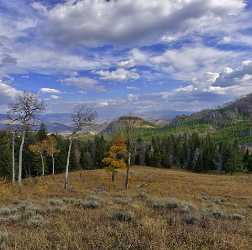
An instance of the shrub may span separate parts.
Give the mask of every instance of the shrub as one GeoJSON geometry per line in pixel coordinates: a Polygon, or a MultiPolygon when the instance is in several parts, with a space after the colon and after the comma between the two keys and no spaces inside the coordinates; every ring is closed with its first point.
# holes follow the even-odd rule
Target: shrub
{"type": "Polygon", "coordinates": [[[94,200],[83,200],[85,201],[81,201],[80,205],[82,208],[89,209],[95,209],[99,207],[100,207],[100,205],[98,201],[94,200]]]}
{"type": "Polygon", "coordinates": [[[133,221],[134,217],[135,216],[131,213],[127,211],[119,210],[115,210],[117,211],[112,211],[110,215],[111,219],[114,220],[122,222],[129,222],[133,221]]]}
{"type": "Polygon", "coordinates": [[[63,200],[59,199],[49,199],[48,201],[50,205],[55,206],[63,206],[64,204],[63,200]]]}
{"type": "Polygon", "coordinates": [[[10,215],[12,212],[13,211],[9,208],[7,207],[4,207],[0,208],[0,215],[10,215]]]}
{"type": "Polygon", "coordinates": [[[178,212],[182,214],[187,214],[191,213],[194,210],[196,210],[196,207],[191,203],[185,201],[181,201],[180,203],[179,201],[178,208],[178,212]]]}
{"type": "Polygon", "coordinates": [[[179,203],[176,199],[172,198],[167,198],[169,199],[159,199],[149,200],[150,206],[155,209],[173,209],[178,208],[179,204],[179,203]]]}
{"type": "Polygon", "coordinates": [[[3,223],[16,223],[22,220],[22,216],[19,214],[14,214],[9,216],[1,218],[0,217],[0,222],[3,223]]]}
{"type": "Polygon", "coordinates": [[[66,207],[64,206],[58,207],[60,206],[50,206],[46,208],[46,212],[49,213],[61,213],[65,211],[66,209],[66,207]]]}
{"type": "Polygon", "coordinates": [[[227,214],[223,213],[225,212],[219,209],[205,209],[203,210],[202,211],[203,215],[207,217],[208,218],[216,219],[218,220],[223,219],[227,219],[228,215],[227,217],[227,214]]]}
{"type": "Polygon", "coordinates": [[[39,227],[44,225],[45,224],[45,220],[43,216],[39,215],[37,215],[30,217],[27,221],[27,225],[30,226],[39,227]]]}
{"type": "Polygon", "coordinates": [[[189,225],[195,225],[200,223],[201,221],[201,217],[199,216],[194,215],[190,214],[186,215],[183,219],[184,222],[189,225]]]}
{"type": "Polygon", "coordinates": [[[132,201],[132,199],[128,197],[114,197],[113,200],[114,203],[123,205],[127,205],[131,203],[132,201]]]}
{"type": "Polygon", "coordinates": [[[65,202],[67,204],[76,205],[80,205],[80,204],[82,200],[81,199],[69,198],[65,197],[67,198],[63,198],[63,202],[65,202]]]}
{"type": "Polygon", "coordinates": [[[229,219],[234,220],[241,221],[245,219],[245,216],[244,216],[240,214],[232,214],[228,216],[229,219]]]}
{"type": "Polygon", "coordinates": [[[6,249],[7,248],[7,244],[9,236],[7,232],[0,232],[0,249],[6,249]]]}

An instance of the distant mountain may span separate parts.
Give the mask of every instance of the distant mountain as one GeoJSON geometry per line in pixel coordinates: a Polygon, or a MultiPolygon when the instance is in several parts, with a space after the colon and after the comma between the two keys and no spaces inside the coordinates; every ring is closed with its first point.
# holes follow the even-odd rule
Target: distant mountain
{"type": "Polygon", "coordinates": [[[171,123],[171,125],[175,125],[178,124],[182,122],[191,122],[208,123],[219,126],[222,126],[234,121],[243,120],[252,120],[252,94],[248,95],[230,103],[228,103],[219,108],[200,111],[192,114],[188,116],[188,115],[177,116],[171,123]]]}
{"type": "Polygon", "coordinates": [[[106,127],[106,128],[101,131],[102,134],[113,134],[119,132],[125,125],[128,121],[132,121],[133,126],[134,126],[137,128],[152,128],[156,126],[152,123],[147,121],[142,118],[135,116],[122,116],[116,120],[109,123],[106,127]]]}

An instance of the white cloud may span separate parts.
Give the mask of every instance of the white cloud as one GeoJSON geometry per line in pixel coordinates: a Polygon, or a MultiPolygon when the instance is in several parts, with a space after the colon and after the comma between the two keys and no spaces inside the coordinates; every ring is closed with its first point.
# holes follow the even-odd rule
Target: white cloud
{"type": "Polygon", "coordinates": [[[61,99],[60,98],[60,97],[56,95],[52,95],[51,94],[50,99],[55,100],[61,99]]]}
{"type": "Polygon", "coordinates": [[[35,7],[36,9],[43,10],[45,22],[43,25],[46,27],[45,34],[55,42],[71,45],[80,45],[82,44],[96,46],[100,44],[116,44],[125,45],[141,43],[155,42],[165,36],[169,36],[190,29],[198,30],[199,18],[202,24],[209,25],[209,19],[213,20],[217,18],[219,23],[233,15],[237,14],[246,6],[243,0],[161,0],[122,0],[118,1],[90,0],[80,0],[78,1],[67,1],[48,10],[40,5],[35,7]]]}
{"type": "Polygon", "coordinates": [[[61,92],[61,91],[56,89],[50,88],[41,88],[40,91],[41,93],[56,94],[60,94],[61,92]]]}
{"type": "Polygon", "coordinates": [[[129,102],[133,102],[138,100],[139,98],[139,96],[134,94],[128,94],[128,98],[127,96],[129,102]]]}
{"type": "Polygon", "coordinates": [[[135,80],[139,79],[140,75],[136,72],[127,70],[123,68],[120,68],[114,71],[103,71],[103,70],[95,72],[104,80],[123,81],[130,80],[135,80]]]}
{"type": "Polygon", "coordinates": [[[21,93],[21,92],[16,89],[13,87],[5,83],[0,80],[0,105],[5,104],[12,101],[15,97],[21,93]]]}
{"type": "Polygon", "coordinates": [[[101,91],[105,91],[105,88],[103,86],[99,85],[97,81],[94,79],[86,77],[68,77],[70,78],[66,78],[60,81],[62,83],[69,86],[74,86],[79,88],[83,90],[96,89],[94,90],[101,91]]]}
{"type": "Polygon", "coordinates": [[[243,82],[247,82],[247,81],[251,82],[252,72],[252,61],[248,60],[241,62],[241,66],[235,69],[224,70],[216,80],[214,84],[214,86],[225,87],[227,87],[235,85],[239,85],[243,82]]]}

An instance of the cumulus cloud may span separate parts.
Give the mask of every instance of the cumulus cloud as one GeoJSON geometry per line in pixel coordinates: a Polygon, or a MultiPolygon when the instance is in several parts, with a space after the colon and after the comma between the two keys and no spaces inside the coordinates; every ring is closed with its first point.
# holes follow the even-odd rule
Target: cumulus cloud
{"type": "MultiPolygon", "coordinates": [[[[97,79],[101,81],[121,81],[129,84],[124,99],[98,100],[97,105],[101,108],[120,108],[124,110],[135,109],[136,104],[141,111],[161,108],[172,106],[176,109],[202,108],[227,100],[232,97],[252,91],[251,82],[251,62],[247,60],[249,54],[228,47],[224,50],[223,45],[252,46],[251,34],[244,32],[251,27],[251,19],[245,9],[246,0],[112,0],[108,1],[100,0],[32,1],[30,5],[24,0],[0,1],[0,80],[23,74],[30,76],[34,74],[45,74],[61,80],[62,84],[78,88],[77,93],[85,93],[89,90],[104,91],[105,89],[97,79]],[[164,88],[154,95],[148,95],[143,92],[141,96],[129,93],[142,88],[140,84],[150,84],[161,87],[162,83],[164,88]],[[172,87],[165,91],[171,80],[172,87]]],[[[0,104],[9,102],[19,91],[5,83],[0,83],[0,104]]],[[[59,97],[60,91],[50,87],[42,88],[40,92],[46,94],[61,109],[59,97]]],[[[109,88],[113,85],[107,84],[105,88],[109,88]]]]}
{"type": "Polygon", "coordinates": [[[214,84],[214,86],[225,87],[236,85],[238,85],[244,82],[250,81],[251,83],[252,79],[252,61],[248,60],[244,61],[243,61],[242,65],[239,67],[235,69],[227,68],[222,72],[216,80],[214,84]]]}
{"type": "Polygon", "coordinates": [[[21,92],[16,89],[13,87],[5,83],[0,80],[0,105],[8,103],[12,101],[17,95],[21,93],[21,92]]]}
{"type": "Polygon", "coordinates": [[[97,71],[96,73],[104,80],[122,81],[131,80],[135,80],[139,79],[140,75],[136,72],[124,69],[125,68],[119,68],[119,69],[112,71],[97,71]]]}
{"type": "Polygon", "coordinates": [[[86,45],[95,46],[103,44],[107,44],[126,45],[140,43],[151,43],[161,39],[164,35],[182,32],[191,27],[197,28],[198,20],[209,22],[209,16],[213,21],[214,17],[220,20],[239,13],[245,6],[244,0],[175,0],[171,1],[165,0],[140,0],[130,1],[132,0],[109,1],[99,0],[95,1],[91,0],[79,0],[77,1],[68,1],[57,5],[48,10],[40,4],[33,4],[33,7],[44,14],[44,20],[45,34],[55,42],[71,45],[86,45]]]}
{"type": "Polygon", "coordinates": [[[103,86],[99,85],[97,81],[94,79],[86,77],[68,77],[70,78],[66,78],[60,81],[62,83],[69,86],[73,86],[81,89],[84,90],[94,89],[98,91],[105,91],[105,88],[103,86]]]}
{"type": "Polygon", "coordinates": [[[159,66],[163,70],[169,73],[174,75],[177,79],[184,80],[193,80],[196,76],[199,78],[207,72],[220,71],[227,62],[230,63],[234,62],[239,57],[239,53],[234,52],[230,51],[224,51],[216,48],[210,47],[205,46],[198,43],[192,46],[185,46],[181,48],[168,50],[162,54],[151,58],[151,62],[155,65],[159,66]]]}

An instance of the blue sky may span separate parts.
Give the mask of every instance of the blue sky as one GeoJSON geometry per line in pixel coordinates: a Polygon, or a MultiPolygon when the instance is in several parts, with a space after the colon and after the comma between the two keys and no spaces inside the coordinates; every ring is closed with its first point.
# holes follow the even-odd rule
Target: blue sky
{"type": "Polygon", "coordinates": [[[101,116],[109,118],[128,113],[146,115],[167,114],[177,112],[192,112],[207,108],[211,108],[236,99],[252,92],[252,4],[250,0],[124,0],[117,1],[90,0],[0,0],[0,113],[6,112],[8,105],[23,91],[32,91],[47,103],[47,112],[71,112],[76,105],[84,102],[97,109],[101,116]]]}

